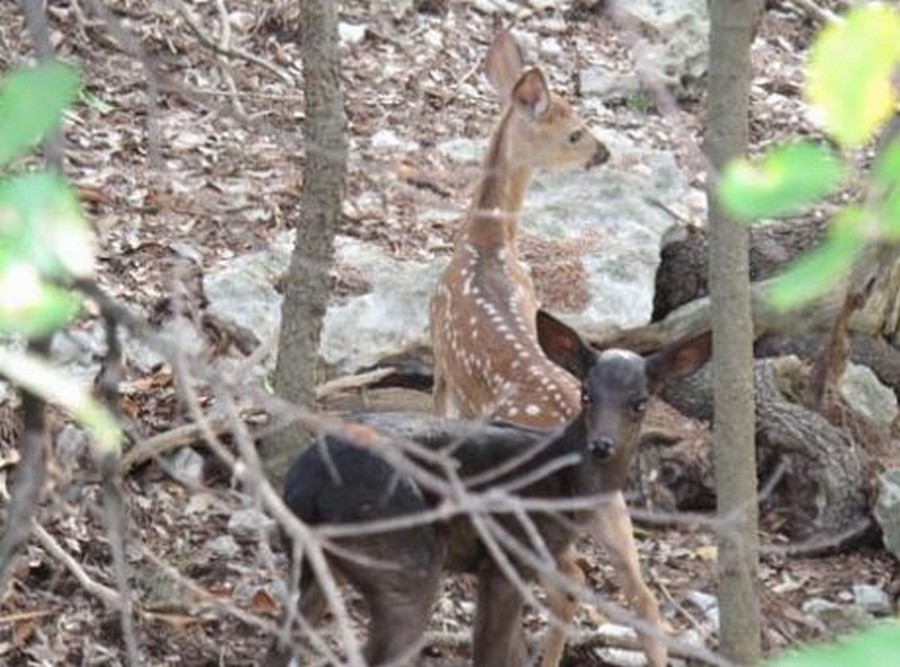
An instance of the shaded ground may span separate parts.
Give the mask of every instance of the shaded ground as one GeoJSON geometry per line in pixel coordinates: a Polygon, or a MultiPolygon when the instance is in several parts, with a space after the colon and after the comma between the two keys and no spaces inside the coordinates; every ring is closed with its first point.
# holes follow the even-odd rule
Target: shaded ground
{"type": "MultiPolygon", "coordinates": [[[[66,123],[68,172],[83,194],[101,246],[100,274],[105,288],[158,322],[174,298],[189,304],[200,296],[181,285],[218,260],[259,248],[296,219],[303,164],[301,79],[296,44],[297,2],[229,1],[232,45],[272,63],[280,73],[238,57],[214,55],[167,3],[131,0],[110,3],[131,38],[120,44],[102,21],[84,16],[92,2],[50,3],[54,43],[63,56],[83,67],[87,95],[66,123]]],[[[343,21],[366,26],[365,39],[346,49],[344,81],[351,134],[348,193],[342,232],[376,241],[398,256],[428,258],[448,251],[457,216],[461,215],[475,172],[452,165],[433,146],[453,137],[485,137],[498,108],[475,69],[490,40],[492,19],[463,2],[450,2],[447,13],[412,13],[396,21],[384,3],[343,2],[343,21]],[[405,153],[373,146],[372,136],[386,128],[421,148],[405,153]],[[437,209],[447,215],[423,218],[422,212],[437,209]]],[[[253,539],[236,541],[237,552],[217,551],[209,541],[228,533],[228,519],[244,503],[218,468],[207,466],[203,489],[185,487],[152,464],[124,480],[133,531],[128,557],[135,570],[136,595],[146,612],[138,620],[139,643],[151,665],[254,665],[267,641],[263,632],[219,609],[223,603],[273,619],[282,557],[253,539]],[[206,597],[176,585],[151,564],[156,556],[201,587],[206,597]]],[[[87,593],[44,549],[32,542],[16,568],[14,585],[0,604],[0,662],[7,664],[121,665],[122,653],[118,619],[87,593]]],[[[896,566],[880,549],[861,547],[854,553],[813,560],[766,555],[762,572],[767,648],[775,649],[824,634],[799,611],[802,602],[813,595],[841,601],[854,583],[873,583],[888,588],[896,566]]],[[[799,101],[802,54],[814,29],[810,20],[787,9],[789,3],[771,2],[754,55],[752,144],[755,151],[789,135],[811,132],[799,101]]],[[[38,519],[96,580],[112,585],[108,545],[99,517],[99,489],[75,459],[58,450],[52,488],[38,519]]],[[[683,528],[639,531],[642,557],[674,631],[703,626],[684,594],[692,589],[714,593],[715,569],[707,533],[683,528]]],[[[623,70],[632,66],[627,49],[633,39],[594,14],[560,16],[550,8],[517,22],[519,28],[563,46],[560,55],[544,58],[555,87],[570,90],[577,62],[606,63],[623,70]]],[[[702,135],[702,92],[686,94],[675,117],[662,117],[640,99],[610,107],[594,104],[586,113],[597,126],[618,128],[643,143],[674,151],[693,180],[699,179],[691,155],[702,135]]],[[[130,375],[125,407],[137,436],[147,436],[185,421],[168,372],[164,367],[150,376],[130,375]]],[[[455,633],[469,628],[472,600],[467,582],[449,582],[435,614],[434,630],[455,633]]],[[[23,22],[13,2],[0,5],[0,65],[5,70],[30,53],[23,22]]],[[[582,563],[596,589],[616,597],[615,572],[587,545],[582,563]]],[[[219,38],[215,3],[190,3],[214,43],[219,38]]],[[[454,650],[432,649],[428,665],[452,664],[454,650]]],[[[586,629],[600,619],[583,609],[579,620],[586,629]]],[[[778,545],[780,536],[770,531],[764,541],[778,545]]]]}

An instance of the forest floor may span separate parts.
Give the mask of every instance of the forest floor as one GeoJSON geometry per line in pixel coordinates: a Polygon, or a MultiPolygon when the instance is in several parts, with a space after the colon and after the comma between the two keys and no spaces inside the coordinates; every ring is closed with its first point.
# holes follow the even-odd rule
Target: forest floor
{"type": "MultiPolygon", "coordinates": [[[[66,117],[67,174],[80,190],[98,237],[102,286],[156,323],[166,316],[177,299],[203,305],[195,278],[220,260],[259,249],[296,221],[304,158],[302,77],[295,37],[299,2],[226,0],[231,39],[219,52],[205,43],[221,44],[216,2],[186,3],[199,22],[202,39],[170,3],[147,0],[109,1],[117,30],[90,12],[95,0],[48,3],[53,43],[62,57],[82,67],[86,91],[82,103],[66,117]]],[[[361,40],[344,48],[343,78],[350,133],[347,198],[341,233],[376,241],[396,256],[428,259],[449,250],[457,216],[462,214],[477,171],[452,164],[432,147],[454,137],[482,138],[488,135],[498,107],[477,69],[490,40],[493,18],[464,1],[415,3],[424,9],[450,4],[446,12],[410,11],[398,21],[389,2],[342,1],[342,22],[365,27],[361,40]],[[385,128],[420,147],[398,156],[371,138],[385,128]],[[420,212],[447,209],[447,218],[421,217],[420,212]]],[[[232,554],[213,548],[214,539],[229,533],[228,518],[245,503],[226,475],[208,465],[201,489],[178,483],[156,463],[140,468],[123,480],[131,527],[127,555],[134,572],[138,643],[149,665],[253,665],[270,639],[232,612],[236,609],[273,621],[277,613],[275,578],[283,577],[283,558],[255,539],[239,540],[232,554]],[[196,585],[195,591],[165,575],[154,559],[165,562],[196,585]]],[[[0,665],[118,665],[125,660],[118,617],[84,589],[42,545],[32,540],[15,569],[13,583],[0,602],[0,665]]],[[[770,548],[764,555],[760,574],[766,651],[829,636],[830,632],[800,609],[812,596],[845,603],[853,585],[867,583],[892,591],[897,571],[894,561],[879,546],[864,546],[819,558],[794,557],[770,548]]],[[[787,0],[769,5],[754,50],[751,139],[753,153],[787,137],[814,133],[800,99],[803,55],[818,25],[787,0]]],[[[709,632],[701,611],[685,600],[689,591],[715,592],[714,538],[701,527],[681,524],[671,528],[638,529],[642,560],[673,631],[709,632]]],[[[596,62],[624,72],[633,67],[630,48],[636,37],[593,12],[559,12],[552,3],[531,3],[544,8],[518,20],[517,28],[563,48],[543,60],[555,88],[572,91],[579,67],[596,62]]],[[[52,469],[52,487],[38,515],[41,524],[97,580],[114,587],[107,537],[99,513],[100,491],[93,473],[61,463],[52,469]]],[[[646,98],[595,108],[589,120],[597,126],[618,128],[640,143],[676,153],[691,183],[702,184],[701,166],[696,159],[702,138],[704,97],[701,85],[692,85],[664,115],[646,98]]],[[[125,407],[134,437],[147,437],[187,422],[186,409],[177,398],[171,369],[164,365],[149,375],[129,371],[125,407]]],[[[470,581],[447,581],[432,629],[452,633],[467,631],[473,600],[470,581]]],[[[4,71],[28,58],[32,46],[15,2],[0,6],[0,67],[4,71]]],[[[584,543],[581,562],[595,590],[621,601],[615,573],[595,547],[584,543]]],[[[426,665],[461,663],[454,648],[430,648],[426,665]]],[[[764,516],[763,545],[783,545],[776,518],[764,516]]],[[[578,622],[588,629],[603,618],[584,608],[578,622]]],[[[602,664],[597,657],[572,657],[570,664],[602,664]]],[[[529,614],[529,629],[541,628],[539,615],[529,614]]]]}

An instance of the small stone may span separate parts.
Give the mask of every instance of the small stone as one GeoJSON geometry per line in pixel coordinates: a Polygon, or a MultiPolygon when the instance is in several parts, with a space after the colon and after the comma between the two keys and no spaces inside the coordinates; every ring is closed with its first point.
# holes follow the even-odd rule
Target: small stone
{"type": "Polygon", "coordinates": [[[436,150],[441,154],[454,162],[461,164],[478,164],[486,148],[487,144],[483,141],[460,137],[444,141],[437,145],[436,150]]]}
{"type": "Polygon", "coordinates": [[[496,13],[507,14],[517,14],[518,7],[513,3],[506,0],[472,0],[472,5],[475,10],[484,14],[491,15],[496,13]]]}
{"type": "Polygon", "coordinates": [[[371,144],[373,148],[384,150],[405,152],[409,152],[419,149],[418,143],[401,137],[392,131],[387,129],[381,129],[371,136],[371,144]]]}
{"type": "Polygon", "coordinates": [[[853,585],[853,596],[856,606],[871,614],[878,616],[886,616],[892,613],[891,601],[889,595],[881,588],[875,585],[863,584],[853,585]]]}
{"type": "Polygon", "coordinates": [[[443,36],[441,32],[437,30],[427,30],[423,36],[423,40],[427,45],[436,50],[443,48],[444,42],[443,36]]]}
{"type": "Polygon", "coordinates": [[[367,28],[365,25],[352,24],[340,22],[338,26],[339,37],[342,45],[358,45],[365,39],[367,28]]]}
{"type": "Polygon", "coordinates": [[[210,558],[229,559],[236,557],[240,552],[240,547],[231,535],[221,535],[205,543],[203,550],[210,558]]]}
{"type": "Polygon", "coordinates": [[[868,613],[854,606],[844,606],[822,598],[811,598],[803,603],[801,610],[821,625],[821,629],[830,632],[841,633],[856,629],[870,622],[871,618],[868,613]]]}
{"type": "Polygon", "coordinates": [[[583,94],[589,97],[593,96],[605,100],[623,100],[635,96],[641,89],[640,81],[634,73],[621,73],[601,65],[595,65],[583,71],[581,75],[581,89],[583,94]]]}
{"type": "Polygon", "coordinates": [[[717,632],[719,627],[719,614],[718,601],[717,597],[700,591],[689,591],[686,598],[695,605],[704,615],[707,621],[717,632]]]}
{"type": "Polygon", "coordinates": [[[250,540],[255,539],[262,533],[267,533],[273,530],[275,524],[274,520],[265,514],[254,508],[246,508],[233,512],[228,521],[227,527],[229,532],[238,539],[250,540]]]}
{"type": "Polygon", "coordinates": [[[190,447],[183,447],[170,456],[170,460],[173,476],[182,483],[188,486],[201,486],[203,479],[203,457],[190,447]]]}
{"type": "Polygon", "coordinates": [[[561,55],[563,52],[563,47],[558,39],[551,37],[543,39],[540,43],[539,52],[542,57],[553,57],[561,55]]]}
{"type": "Polygon", "coordinates": [[[71,424],[66,424],[60,432],[56,439],[56,456],[60,467],[66,470],[74,470],[81,467],[90,455],[90,440],[87,433],[82,429],[71,424]]]}

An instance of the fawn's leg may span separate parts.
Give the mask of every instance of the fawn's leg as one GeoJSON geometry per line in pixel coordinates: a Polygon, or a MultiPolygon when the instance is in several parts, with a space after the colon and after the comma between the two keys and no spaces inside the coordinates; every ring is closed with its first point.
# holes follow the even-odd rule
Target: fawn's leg
{"type": "Polygon", "coordinates": [[[370,613],[369,638],[365,650],[366,663],[374,667],[381,665],[411,665],[416,662],[426,628],[439,588],[440,563],[436,561],[426,570],[403,571],[404,567],[376,581],[369,580],[362,589],[370,613]]]}
{"type": "Polygon", "coordinates": [[[473,666],[478,667],[524,667],[527,663],[527,654],[522,624],[523,600],[521,593],[514,583],[510,582],[494,563],[490,561],[479,574],[477,604],[473,641],[473,666]]]}
{"type": "MultiPolygon", "coordinates": [[[[541,667],[555,667],[560,663],[568,636],[568,632],[579,605],[579,600],[562,589],[553,582],[542,578],[541,585],[547,596],[548,607],[556,622],[552,621],[543,644],[543,652],[541,662],[541,667]]],[[[557,566],[560,575],[567,578],[574,586],[583,587],[585,583],[584,573],[575,561],[575,549],[571,546],[566,552],[560,555],[557,560],[557,566]]]]}
{"type": "MultiPolygon", "coordinates": [[[[321,589],[311,572],[304,570],[300,588],[299,613],[314,627],[320,623],[327,610],[327,602],[321,589]]],[[[289,645],[283,645],[279,640],[275,640],[269,649],[262,663],[263,667],[285,667],[290,664],[293,657],[293,647],[289,645]]]]}
{"type": "Polygon", "coordinates": [[[609,497],[608,501],[603,503],[595,515],[591,531],[596,540],[606,548],[616,568],[621,570],[625,579],[625,591],[627,600],[637,615],[654,629],[649,632],[638,630],[640,642],[652,667],[665,667],[667,660],[667,649],[665,644],[657,600],[645,583],[642,576],[629,513],[622,492],[617,492],[609,497]]]}

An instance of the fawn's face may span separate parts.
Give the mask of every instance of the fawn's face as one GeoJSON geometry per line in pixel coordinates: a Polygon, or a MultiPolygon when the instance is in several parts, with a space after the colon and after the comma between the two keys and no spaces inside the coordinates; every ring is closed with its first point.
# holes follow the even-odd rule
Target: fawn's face
{"type": "Polygon", "coordinates": [[[590,456],[601,461],[616,457],[630,458],[639,433],[650,395],[645,360],[640,356],[627,350],[608,350],[597,355],[584,376],[581,390],[582,416],[586,431],[586,447],[590,456]]]}
{"type": "Polygon", "coordinates": [[[560,169],[589,168],[602,164],[608,160],[609,152],[605,145],[590,131],[585,122],[564,98],[549,91],[544,76],[539,69],[530,69],[522,75],[511,93],[511,106],[505,120],[510,163],[517,166],[560,169]]]}
{"type": "Polygon", "coordinates": [[[647,357],[622,349],[609,349],[599,353],[591,349],[572,329],[543,311],[537,311],[537,334],[542,349],[549,359],[565,369],[581,381],[582,410],[579,417],[585,428],[585,448],[595,461],[608,461],[614,458],[627,465],[638,439],[638,434],[650,396],[656,394],[666,382],[693,372],[706,362],[711,352],[711,337],[709,333],[674,343],[647,357]]]}
{"type": "Polygon", "coordinates": [[[539,67],[526,67],[521,47],[509,31],[502,31],[495,36],[486,59],[485,72],[506,110],[502,123],[508,160],[511,165],[532,168],[589,168],[603,163],[609,158],[609,151],[595,135],[589,131],[584,122],[565,99],[550,92],[545,74],[539,67]]]}
{"type": "MultiPolygon", "coordinates": [[[[540,95],[546,96],[546,100],[534,105],[516,104],[515,91],[513,108],[509,112],[506,129],[511,139],[508,144],[510,152],[509,158],[511,164],[534,168],[566,169],[589,168],[602,164],[608,160],[609,152],[605,145],[590,131],[585,122],[564,98],[545,90],[540,95]]],[[[520,85],[529,85],[526,72],[520,85]]]]}

